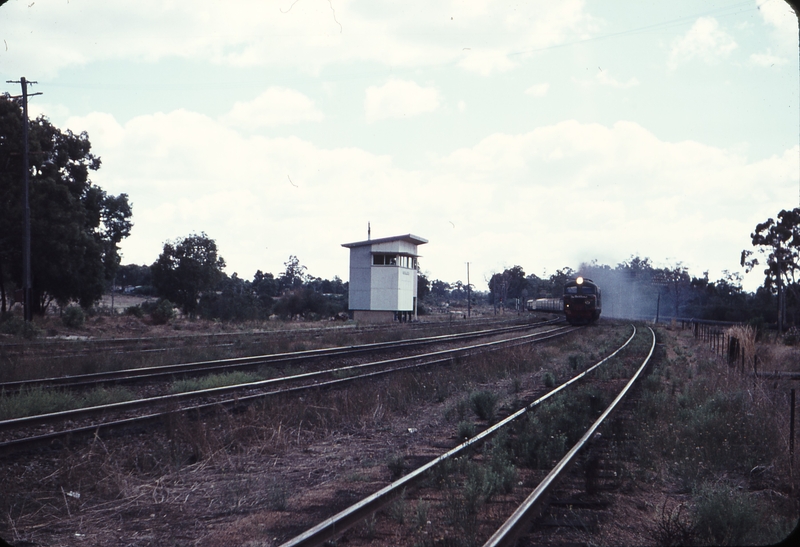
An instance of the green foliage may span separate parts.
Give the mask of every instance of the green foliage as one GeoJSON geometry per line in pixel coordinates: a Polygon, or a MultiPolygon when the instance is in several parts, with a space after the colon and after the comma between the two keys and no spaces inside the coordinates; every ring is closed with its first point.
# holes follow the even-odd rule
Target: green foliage
{"type": "Polygon", "coordinates": [[[498,398],[496,394],[492,392],[483,390],[485,391],[474,392],[470,394],[470,402],[472,409],[478,417],[483,420],[492,421],[494,418],[494,409],[498,398]]]}
{"type": "Polygon", "coordinates": [[[457,430],[457,435],[459,439],[463,440],[472,438],[476,433],[475,425],[471,422],[467,421],[462,421],[458,423],[457,430]]]}
{"type": "Polygon", "coordinates": [[[22,337],[26,339],[32,339],[41,335],[41,330],[34,322],[27,322],[17,316],[10,314],[5,314],[0,320],[0,333],[13,335],[22,337]]]}
{"type": "Polygon", "coordinates": [[[125,308],[124,314],[139,318],[143,318],[145,314],[144,309],[139,305],[138,305],[125,308]]]}
{"type": "Polygon", "coordinates": [[[707,483],[700,486],[694,493],[695,506],[694,517],[694,530],[698,543],[710,545],[751,545],[762,538],[759,525],[762,519],[756,503],[751,500],[748,494],[724,483],[716,484],[707,483]]]}
{"type": "Polygon", "coordinates": [[[174,318],[176,314],[174,304],[168,300],[164,299],[161,299],[155,302],[145,302],[141,304],[141,309],[143,313],[149,314],[153,324],[158,325],[166,324],[174,318]]]}
{"type": "Polygon", "coordinates": [[[27,416],[43,414],[130,400],[135,398],[134,393],[122,388],[101,388],[81,394],[53,389],[33,388],[24,390],[14,394],[0,393],[0,420],[5,420],[27,416]]]}
{"type": "Polygon", "coordinates": [[[390,472],[392,480],[397,480],[403,475],[406,468],[405,463],[405,457],[401,454],[394,454],[390,456],[387,462],[387,466],[390,472]]]}
{"type": "Polygon", "coordinates": [[[565,454],[570,447],[574,445],[605,407],[605,402],[595,388],[584,388],[576,392],[558,395],[555,399],[545,403],[534,412],[529,414],[518,427],[518,442],[515,448],[517,457],[524,465],[535,468],[548,468],[565,454]]]}
{"type": "Polygon", "coordinates": [[[202,232],[200,235],[194,234],[182,239],[165,243],[161,255],[151,267],[154,287],[158,295],[175,303],[187,314],[195,314],[200,296],[206,292],[212,290],[223,278],[224,259],[218,255],[216,243],[202,232]]]}
{"type": "Polygon", "coordinates": [[[573,354],[568,357],[569,366],[573,370],[575,370],[582,367],[584,363],[584,354],[573,354]]]}
{"type": "MultiPolygon", "coordinates": [[[[102,296],[105,280],[110,278],[118,263],[118,243],[131,232],[131,210],[127,195],[111,196],[90,181],[89,173],[100,168],[100,159],[92,154],[88,136],[85,132],[77,135],[68,130],[62,131],[52,125],[44,115],[30,122],[29,142],[30,150],[29,202],[31,213],[31,266],[33,294],[32,311],[42,314],[52,301],[65,302],[77,300],[82,308],[88,308],[102,296]]],[[[20,103],[6,94],[0,96],[0,230],[0,312],[5,312],[9,288],[22,286],[23,192],[22,138],[23,118],[20,103]]]]}
{"type": "Polygon", "coordinates": [[[85,315],[82,308],[75,306],[69,306],[64,311],[61,320],[64,325],[69,328],[75,328],[75,329],[83,327],[85,320],[85,315]]]}
{"type": "Polygon", "coordinates": [[[555,386],[556,382],[555,376],[554,376],[552,372],[548,371],[546,371],[543,376],[543,382],[545,386],[546,387],[551,388],[555,386]]]}
{"type": "Polygon", "coordinates": [[[213,374],[197,378],[190,378],[175,381],[170,388],[173,393],[189,392],[219,387],[247,383],[258,381],[261,377],[252,373],[238,371],[236,372],[213,374]]]}

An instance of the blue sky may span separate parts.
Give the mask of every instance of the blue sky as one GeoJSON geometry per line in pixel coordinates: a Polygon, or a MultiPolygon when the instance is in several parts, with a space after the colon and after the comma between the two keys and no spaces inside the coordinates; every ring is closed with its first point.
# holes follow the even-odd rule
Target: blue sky
{"type": "MultiPolygon", "coordinates": [[[[203,231],[216,240],[231,273],[250,279],[257,269],[279,273],[290,254],[296,255],[313,276],[348,278],[348,252],[340,244],[365,239],[368,221],[374,238],[411,233],[427,238],[420,267],[432,278],[466,281],[465,262],[470,262],[471,281],[483,290],[490,274],[517,264],[540,276],[594,259],[612,266],[638,253],[660,266],[687,265],[694,276],[739,272],[738,258],[756,224],[800,203],[798,20],[783,0],[642,2],[603,0],[505,2],[459,1],[434,3],[327,0],[176,1],[10,0],[0,8],[0,80],[37,80],[30,112],[46,114],[57,127],[86,132],[103,164],[92,180],[111,193],[127,192],[134,207],[134,230],[122,246],[124,263],[152,264],[166,241],[203,231]]],[[[763,278],[757,272],[745,277],[745,287],[752,291],[763,278]]],[[[2,90],[18,95],[19,85],[3,84],[2,90]]]]}

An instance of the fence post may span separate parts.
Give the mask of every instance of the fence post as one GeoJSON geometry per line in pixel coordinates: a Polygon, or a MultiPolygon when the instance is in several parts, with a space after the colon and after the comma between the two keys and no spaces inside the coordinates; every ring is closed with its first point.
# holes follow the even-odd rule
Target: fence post
{"type": "Polygon", "coordinates": [[[790,472],[790,477],[793,477],[794,448],[795,428],[795,389],[792,387],[790,394],[790,435],[789,440],[790,472]]]}

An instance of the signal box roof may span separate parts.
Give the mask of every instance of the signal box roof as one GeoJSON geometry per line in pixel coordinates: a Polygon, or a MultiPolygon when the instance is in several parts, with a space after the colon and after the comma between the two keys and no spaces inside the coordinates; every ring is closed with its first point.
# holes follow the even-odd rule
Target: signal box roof
{"type": "Polygon", "coordinates": [[[401,235],[389,237],[342,244],[343,247],[350,248],[365,246],[401,241],[416,245],[421,245],[429,242],[428,240],[412,234],[401,235]]]}

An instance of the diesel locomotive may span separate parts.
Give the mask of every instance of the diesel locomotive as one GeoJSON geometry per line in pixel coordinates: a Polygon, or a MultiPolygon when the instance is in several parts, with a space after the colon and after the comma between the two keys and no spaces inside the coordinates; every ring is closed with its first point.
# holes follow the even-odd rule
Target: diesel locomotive
{"type": "Polygon", "coordinates": [[[527,308],[531,311],[542,311],[559,312],[563,311],[568,322],[574,325],[591,323],[599,319],[602,307],[601,296],[601,291],[593,281],[582,276],[565,283],[563,296],[558,298],[543,298],[527,301],[527,308]]]}
{"type": "Polygon", "coordinates": [[[574,325],[591,323],[599,319],[602,307],[601,294],[601,290],[592,280],[578,276],[575,280],[571,280],[566,283],[564,287],[563,306],[565,315],[569,323],[574,325]]]}

